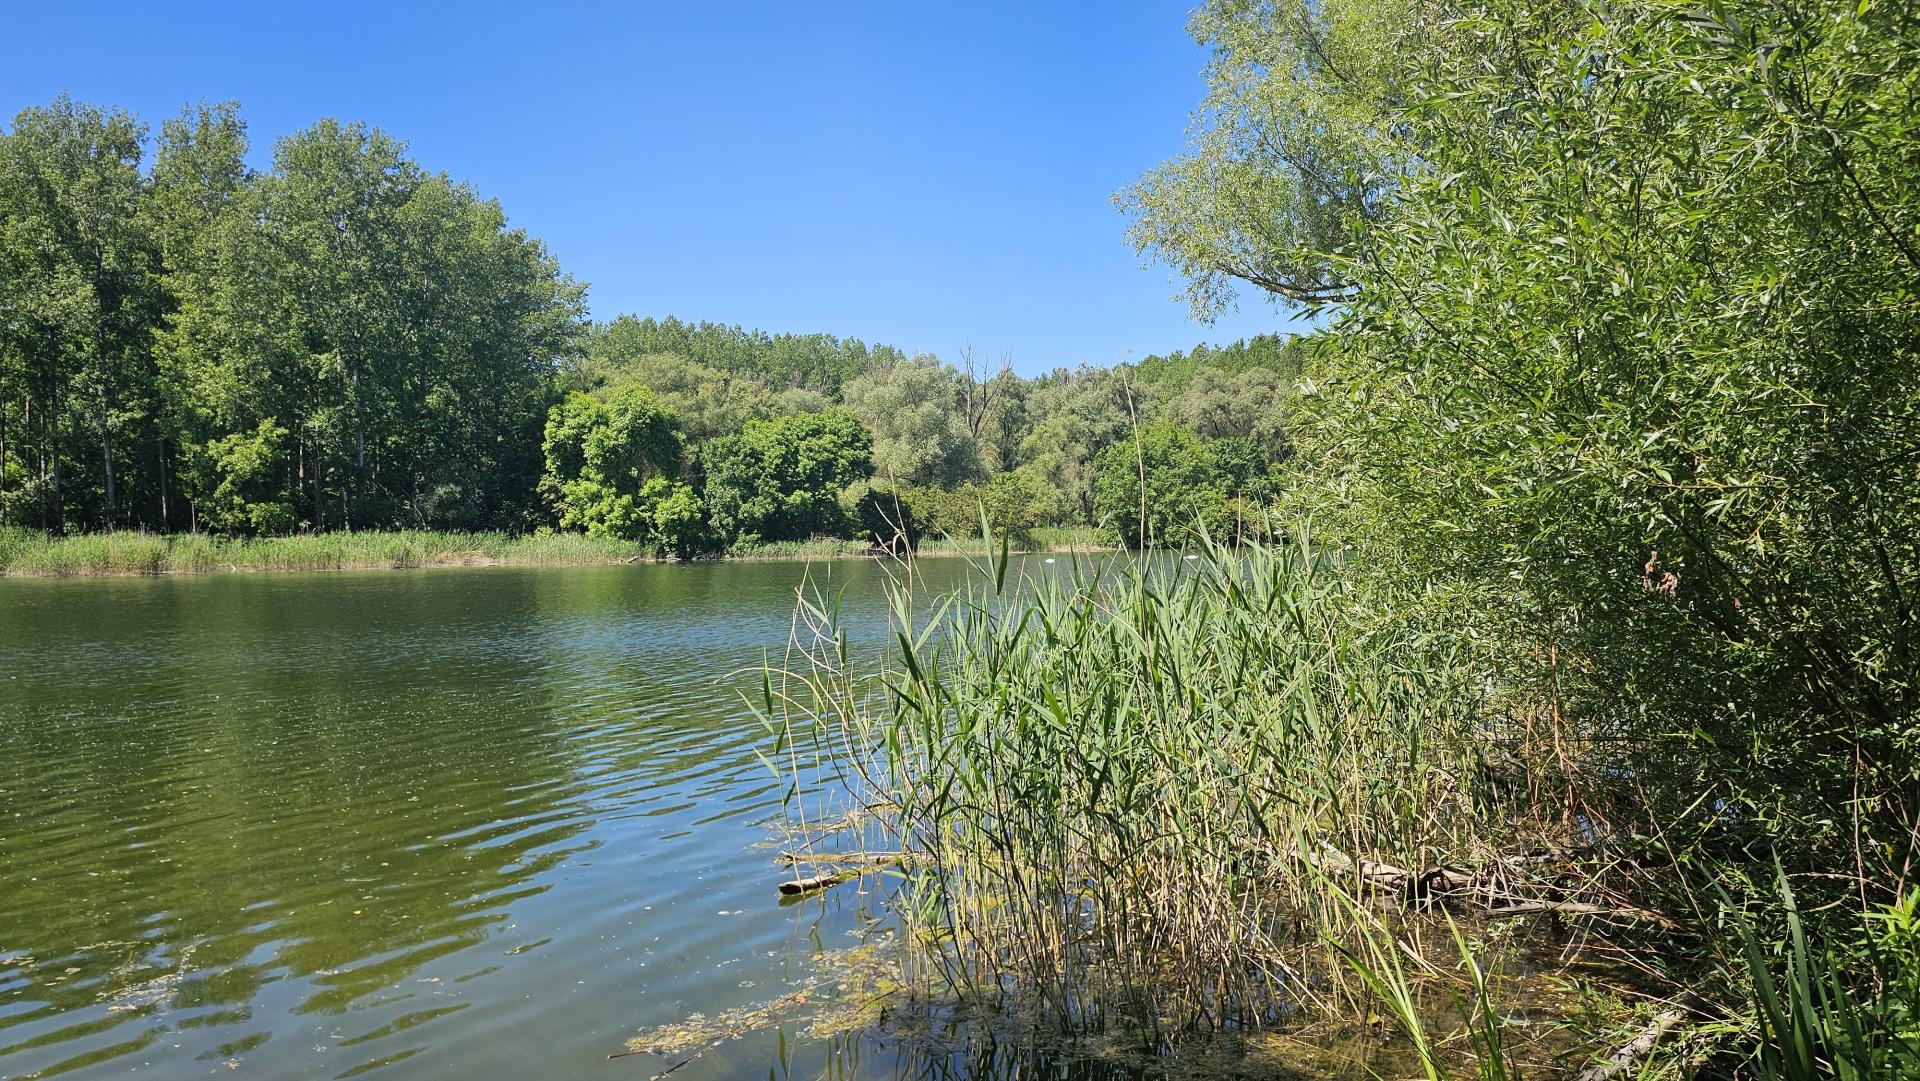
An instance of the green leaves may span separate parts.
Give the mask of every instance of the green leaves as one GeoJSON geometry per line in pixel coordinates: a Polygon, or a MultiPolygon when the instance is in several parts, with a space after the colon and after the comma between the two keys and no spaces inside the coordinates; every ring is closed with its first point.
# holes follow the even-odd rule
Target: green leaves
{"type": "Polygon", "coordinates": [[[683,557],[700,548],[702,515],[699,500],[688,486],[676,483],[683,444],[677,420],[644,385],[628,384],[604,398],[575,391],[551,409],[542,442],[548,468],[541,485],[555,505],[562,527],[583,529],[588,535],[647,541],[683,557]]]}
{"type": "Polygon", "coordinates": [[[849,510],[840,503],[843,493],[872,475],[872,438],[856,416],[843,408],[749,423],[739,435],[717,440],[705,446],[706,496],[715,529],[726,542],[805,539],[815,535],[841,535],[848,525],[849,510]]]}

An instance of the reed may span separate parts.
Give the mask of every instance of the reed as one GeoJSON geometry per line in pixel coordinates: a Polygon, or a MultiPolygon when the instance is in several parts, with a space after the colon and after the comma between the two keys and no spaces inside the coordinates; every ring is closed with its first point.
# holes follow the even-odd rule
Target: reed
{"type": "Polygon", "coordinates": [[[1476,659],[1408,613],[1422,606],[1369,596],[1299,529],[1288,546],[1226,549],[1203,538],[1187,558],[1063,560],[1059,574],[1012,575],[1005,553],[979,564],[973,586],[954,596],[926,598],[909,566],[894,583],[894,649],[885,665],[853,664],[830,598],[803,596],[793,650],[768,676],[763,706],[798,820],[817,823],[858,807],[924,868],[909,883],[900,907],[927,977],[954,993],[1037,1010],[1064,1030],[1126,1033],[1152,1047],[1198,1030],[1253,1029],[1310,1006],[1351,1005],[1367,989],[1339,974],[1338,947],[1365,935],[1350,900],[1361,884],[1316,869],[1322,846],[1415,866],[1468,857],[1508,840],[1518,827],[1490,813],[1479,789],[1489,712],[1488,679],[1476,659]]]}
{"type": "Polygon", "coordinates": [[[1747,1067],[1762,1081],[1867,1081],[1878,1078],[1920,1076],[1920,889],[1875,913],[1865,955],[1850,965],[1829,947],[1811,942],[1790,882],[1783,872],[1778,878],[1780,925],[1776,934],[1765,935],[1744,915],[1737,916],[1734,927],[1752,997],[1751,1025],[1755,1032],[1747,1067]]]}
{"type": "MultiPolygon", "coordinates": [[[[658,560],[658,552],[646,544],[572,533],[453,532],[420,530],[341,532],[274,537],[232,538],[196,533],[161,535],[132,531],[50,537],[43,532],[0,527],[0,576],[65,577],[207,573],[223,571],[303,571],[501,564],[545,566],[615,564],[658,560]]],[[[727,552],[727,558],[755,560],[804,560],[872,557],[873,551],[866,542],[834,538],[771,542],[727,552]]],[[[1094,530],[1041,530],[1035,540],[1038,551],[1092,551],[1100,547],[1094,530]]],[[[925,556],[987,555],[991,548],[985,541],[930,539],[922,546],[925,556]]]]}
{"type": "Polygon", "coordinates": [[[0,529],[0,574],[12,576],[86,576],[203,573],[221,571],[300,571],[391,568],[504,563],[527,565],[583,565],[638,561],[651,557],[651,549],[635,543],[563,533],[515,535],[498,532],[378,531],[295,535],[284,537],[230,538],[198,534],[158,535],[131,531],[52,538],[32,530],[0,529]]]}

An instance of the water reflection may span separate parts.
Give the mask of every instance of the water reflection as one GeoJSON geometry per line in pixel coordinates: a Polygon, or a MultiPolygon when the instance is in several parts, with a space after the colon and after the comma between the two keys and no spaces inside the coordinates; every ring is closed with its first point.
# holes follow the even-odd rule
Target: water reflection
{"type": "Polygon", "coordinates": [[[407,1077],[495,1074],[516,1063],[546,1077],[582,1072],[648,1016],[705,1007],[777,979],[791,928],[775,903],[756,822],[772,809],[778,789],[749,752],[759,730],[721,677],[784,640],[797,568],[771,565],[113,581],[0,583],[0,1075],[94,1077],[142,1065],[168,1077],[234,1066],[270,1076],[347,1076],[403,1061],[407,1077]]]}
{"type": "MultiPolygon", "coordinates": [[[[880,920],[874,897],[849,886],[803,905],[780,906],[764,825],[782,792],[751,751],[764,737],[738,695],[755,681],[731,676],[787,641],[798,564],[470,570],[61,582],[0,580],[0,1077],[198,1076],[237,1070],[256,1077],[559,1078],[635,1074],[605,1060],[637,1030],[769,999],[815,975],[814,955],[855,945],[880,920]]],[[[778,1033],[733,1042],[676,1075],[676,1081],[764,1074],[795,1056],[863,1076],[917,1076],[926,1066],[844,1043],[784,1042],[778,1033]]],[[[816,566],[822,588],[840,595],[856,636],[881,641],[883,574],[869,563],[816,566]]],[[[927,593],[956,584],[965,567],[929,562],[927,593]]]]}

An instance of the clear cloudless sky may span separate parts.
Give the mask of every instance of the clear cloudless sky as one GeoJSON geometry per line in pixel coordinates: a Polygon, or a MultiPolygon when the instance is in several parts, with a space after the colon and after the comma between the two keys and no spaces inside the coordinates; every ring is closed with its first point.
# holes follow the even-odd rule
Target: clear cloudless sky
{"type": "Polygon", "coordinates": [[[823,331],[955,357],[965,345],[1028,374],[1081,361],[1104,363],[1302,325],[1254,294],[1211,326],[1193,322],[1168,267],[1140,265],[1110,198],[1149,166],[1182,150],[1206,54],[1184,31],[1189,5],[1178,0],[1084,3],[425,3],[20,3],[9,5],[0,104],[5,116],[60,95],[127,108],[154,127],[192,100],[238,100],[253,140],[253,165],[268,168],[274,139],[327,116],[367,121],[408,142],[416,159],[501,201],[511,222],[545,241],[568,273],[586,282],[595,319],[631,312],[795,332],[823,331]]]}

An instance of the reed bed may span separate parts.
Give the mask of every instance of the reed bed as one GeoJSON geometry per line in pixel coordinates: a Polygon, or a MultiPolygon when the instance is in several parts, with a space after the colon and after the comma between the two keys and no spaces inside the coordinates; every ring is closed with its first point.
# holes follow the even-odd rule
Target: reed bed
{"type": "MultiPolygon", "coordinates": [[[[599,565],[660,560],[659,552],[644,544],[572,533],[447,532],[422,530],[342,532],[272,537],[234,538],[195,533],[163,535],[135,531],[50,537],[40,531],[0,527],[0,576],[69,577],[208,573],[224,571],[309,571],[501,564],[542,566],[599,565]]],[[[728,552],[727,558],[754,560],[803,560],[871,557],[873,551],[867,543],[830,537],[802,541],[771,542],[728,552]]],[[[1094,530],[1041,530],[1035,537],[1036,551],[1091,551],[1100,547],[1094,530]]],[[[991,548],[987,541],[928,539],[921,550],[927,556],[987,555],[991,548]]]]}
{"type": "Polygon", "coordinates": [[[647,558],[651,551],[643,545],[575,534],[512,535],[499,532],[374,531],[251,538],[229,538],[198,534],[157,535],[139,532],[76,535],[54,538],[29,530],[0,529],[0,574],[11,576],[91,576],[202,573],[225,571],[303,571],[390,568],[506,563],[525,565],[579,565],[629,562],[647,558]]]}
{"type": "MultiPolygon", "coordinates": [[[[982,565],[970,590],[941,599],[922,598],[910,567],[895,584],[893,655],[883,667],[853,661],[830,599],[802,598],[793,652],[767,678],[764,707],[797,821],[820,822],[859,810],[866,825],[915,858],[900,907],[921,975],[954,993],[1040,1014],[1061,1031],[1109,1033],[1155,1048],[1199,1031],[1253,1030],[1319,1007],[1352,1011],[1372,994],[1341,959],[1382,934],[1383,917],[1352,901],[1366,892],[1328,853],[1417,867],[1474,860],[1490,849],[1534,839],[1484,797],[1492,685],[1480,661],[1408,613],[1421,605],[1377,603],[1301,534],[1289,546],[1225,549],[1206,541],[1187,558],[1074,561],[1057,575],[1013,576],[1004,556],[982,565]]],[[[1435,945],[1455,946],[1442,924],[1435,945]]]]}

